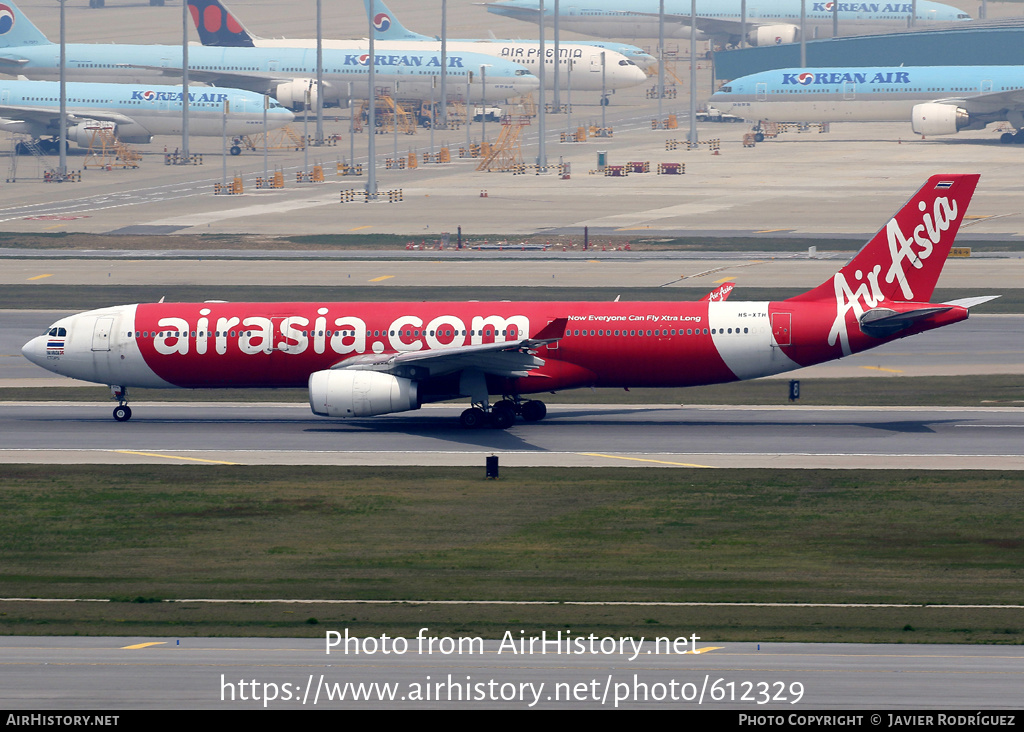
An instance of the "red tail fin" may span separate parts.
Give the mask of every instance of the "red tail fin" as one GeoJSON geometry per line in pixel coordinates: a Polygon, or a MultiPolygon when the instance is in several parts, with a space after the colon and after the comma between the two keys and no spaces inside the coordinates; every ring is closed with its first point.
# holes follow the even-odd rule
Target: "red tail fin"
{"type": "Polygon", "coordinates": [[[945,261],[949,253],[980,176],[976,174],[933,175],[925,184],[854,257],[850,262],[828,281],[813,290],[791,299],[796,301],[836,299],[839,304],[861,301],[865,309],[877,306],[882,300],[928,302],[931,297],[945,261]]]}

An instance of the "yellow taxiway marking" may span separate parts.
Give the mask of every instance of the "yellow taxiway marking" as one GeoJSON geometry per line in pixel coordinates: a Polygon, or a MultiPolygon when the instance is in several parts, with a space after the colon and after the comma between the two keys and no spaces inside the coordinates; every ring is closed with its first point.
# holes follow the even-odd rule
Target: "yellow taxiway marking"
{"type": "Polygon", "coordinates": [[[777,229],[761,230],[752,232],[758,234],[773,233],[787,231],[792,231],[792,229],[780,228],[782,229],[777,229]]]}
{"type": "Polygon", "coordinates": [[[719,650],[725,647],[707,647],[703,648],[695,649],[691,653],[695,655],[701,654],[715,650],[719,650]]]}
{"type": "Polygon", "coordinates": [[[53,274],[42,274],[32,277],[28,278],[29,281],[42,279],[48,277],[53,276],[53,274]]]}
{"type": "Polygon", "coordinates": [[[67,224],[57,224],[45,227],[44,226],[44,230],[50,230],[58,228],[62,228],[67,226],[67,224]]]}
{"type": "Polygon", "coordinates": [[[622,227],[614,230],[617,231],[624,231],[643,230],[647,230],[651,228],[649,225],[641,225],[643,226],[626,227],[622,227]]]}
{"type": "Polygon", "coordinates": [[[901,370],[891,369],[881,367],[869,366],[862,366],[861,368],[865,369],[874,370],[892,373],[905,373],[901,370]]]}
{"type": "Polygon", "coordinates": [[[147,647],[166,644],[168,642],[147,642],[128,646],[120,648],[123,650],[129,650],[142,649],[147,647]]]}
{"type": "Polygon", "coordinates": [[[386,280],[395,277],[392,275],[386,275],[388,276],[383,276],[379,277],[369,280],[369,282],[378,282],[386,280]]]}
{"type": "Polygon", "coordinates": [[[115,450],[114,452],[121,454],[128,454],[151,457],[155,457],[171,459],[228,465],[240,465],[239,463],[190,457],[153,453],[124,450],[115,450]]]}
{"type": "Polygon", "coordinates": [[[719,284],[730,281],[733,278],[729,277],[725,277],[725,278],[720,279],[713,282],[713,284],[719,284]]]}
{"type": "Polygon", "coordinates": [[[713,466],[659,460],[615,455],[596,453],[578,453],[583,456],[599,457],[652,463],[679,466],[701,468],[712,468],[713,466]]]}
{"type": "Polygon", "coordinates": [[[373,225],[363,225],[365,226],[360,226],[349,229],[348,231],[356,231],[369,228],[372,228],[373,225]]]}
{"type": "Polygon", "coordinates": [[[588,260],[588,263],[592,263],[599,264],[603,262],[600,260],[595,260],[591,259],[593,260],[588,260]]]}

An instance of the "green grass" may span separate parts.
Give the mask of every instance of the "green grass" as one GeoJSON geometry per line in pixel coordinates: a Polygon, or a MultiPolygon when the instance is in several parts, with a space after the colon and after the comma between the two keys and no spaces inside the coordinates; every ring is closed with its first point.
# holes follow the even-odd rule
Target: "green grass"
{"type": "Polygon", "coordinates": [[[480,469],[434,468],[175,466],[9,466],[0,478],[0,586],[7,597],[85,597],[118,599],[110,605],[7,603],[0,609],[0,632],[16,634],[318,634],[340,622],[365,632],[413,633],[425,624],[438,632],[492,635],[507,627],[579,627],[689,634],[732,639],[924,641],[1018,643],[1024,641],[1024,613],[1003,610],[806,609],[396,605],[371,606],[223,605],[129,601],[189,598],[450,600],[651,601],[985,604],[1019,603],[1024,561],[1019,519],[1024,507],[1023,481],[1017,473],[741,470],[729,471],[622,469],[503,469],[501,481],[485,481],[480,469]]]}
{"type": "MultiPolygon", "coordinates": [[[[973,375],[969,377],[923,377],[825,378],[801,379],[800,405],[817,406],[1024,406],[1024,375],[973,375]]],[[[784,379],[762,379],[753,381],[699,387],[668,389],[640,388],[627,391],[616,389],[578,389],[540,396],[547,404],[726,404],[775,405],[788,404],[788,381],[784,379]]],[[[235,401],[240,402],[308,402],[308,392],[304,389],[284,389],[270,390],[246,389],[171,390],[133,388],[130,393],[133,405],[150,401],[195,402],[235,401]]],[[[0,401],[47,401],[110,402],[110,392],[106,386],[89,387],[16,387],[0,388],[0,401]]]]}

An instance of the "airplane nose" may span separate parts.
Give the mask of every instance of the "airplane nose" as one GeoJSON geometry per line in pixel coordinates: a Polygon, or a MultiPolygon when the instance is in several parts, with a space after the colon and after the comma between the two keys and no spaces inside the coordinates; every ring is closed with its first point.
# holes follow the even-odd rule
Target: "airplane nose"
{"type": "Polygon", "coordinates": [[[46,368],[46,336],[37,336],[25,344],[22,348],[22,353],[25,358],[31,362],[42,367],[46,368]]]}

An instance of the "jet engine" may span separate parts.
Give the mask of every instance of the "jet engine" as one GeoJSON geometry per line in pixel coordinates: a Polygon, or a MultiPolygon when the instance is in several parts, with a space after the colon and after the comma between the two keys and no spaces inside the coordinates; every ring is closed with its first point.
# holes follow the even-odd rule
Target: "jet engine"
{"type": "Polygon", "coordinates": [[[358,370],[324,370],[312,373],[309,379],[310,406],[316,415],[343,418],[364,417],[419,409],[416,381],[377,372],[358,370]]]}
{"type": "Polygon", "coordinates": [[[274,95],[280,104],[295,111],[302,111],[304,108],[306,91],[310,92],[309,104],[311,109],[316,109],[318,89],[315,79],[294,79],[294,80],[280,84],[276,88],[274,95]]]}
{"type": "Polygon", "coordinates": [[[752,46],[767,46],[794,43],[800,40],[800,32],[798,26],[786,24],[777,24],[757,27],[747,33],[747,42],[752,46]]]}
{"type": "Polygon", "coordinates": [[[68,142],[74,142],[79,148],[88,148],[99,142],[98,136],[107,133],[111,133],[121,142],[132,144],[149,144],[152,140],[152,135],[140,125],[134,123],[123,125],[119,125],[110,121],[101,121],[92,120],[69,127],[67,133],[68,142]]]}
{"type": "Polygon", "coordinates": [[[915,105],[912,110],[912,128],[915,133],[923,135],[940,135],[953,134],[972,125],[972,121],[967,110],[952,105],[936,103],[926,103],[915,105]]]}

